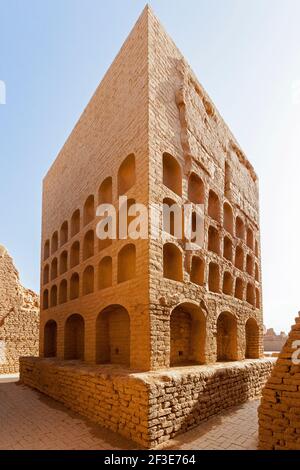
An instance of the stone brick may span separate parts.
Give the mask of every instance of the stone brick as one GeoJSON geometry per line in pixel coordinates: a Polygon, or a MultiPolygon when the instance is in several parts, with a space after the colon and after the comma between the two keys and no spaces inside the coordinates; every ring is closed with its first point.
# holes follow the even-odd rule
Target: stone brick
{"type": "Polygon", "coordinates": [[[30,356],[38,354],[39,328],[39,300],[37,295],[32,291],[23,287],[20,282],[19,278],[19,274],[14,265],[12,258],[4,247],[0,245],[0,340],[1,344],[0,359],[0,374],[14,374],[19,372],[19,356],[30,356]]]}

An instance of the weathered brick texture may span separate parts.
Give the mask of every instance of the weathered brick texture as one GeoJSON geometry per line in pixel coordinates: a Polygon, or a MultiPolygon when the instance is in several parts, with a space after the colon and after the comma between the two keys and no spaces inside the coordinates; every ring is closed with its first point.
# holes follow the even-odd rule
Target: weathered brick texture
{"type": "Polygon", "coordinates": [[[83,351],[76,355],[91,363],[100,361],[105,356],[107,362],[129,362],[132,369],[153,370],[167,367],[176,363],[213,363],[220,359],[239,360],[263,357],[262,336],[263,332],[261,298],[259,211],[257,176],[226,125],[183,57],[151,11],[147,7],[123,46],[44,180],[43,192],[42,265],[41,286],[42,298],[40,354],[47,357],[45,332],[49,321],[57,323],[55,355],[61,360],[69,355],[66,334],[67,319],[74,314],[82,316],[83,351]],[[166,243],[161,209],[151,211],[149,230],[157,229],[160,239],[99,241],[95,233],[98,219],[94,214],[98,203],[117,202],[119,194],[126,194],[128,199],[154,207],[166,201],[182,206],[186,202],[204,205],[204,245],[190,247],[170,234],[166,243]],[[110,339],[106,353],[102,351],[105,337],[110,339]],[[182,312],[175,322],[172,318],[177,308],[182,312]],[[129,338],[125,341],[121,331],[129,329],[129,338]],[[179,344],[180,331],[184,331],[182,340],[192,344],[179,344]],[[201,329],[196,336],[192,332],[201,329]]]}
{"type": "Polygon", "coordinates": [[[300,450],[300,315],[299,315],[278,358],[272,373],[263,391],[261,403],[259,410],[259,444],[261,449],[270,450],[300,450]]]}
{"type": "Polygon", "coordinates": [[[22,379],[80,411],[97,417],[101,423],[124,433],[145,445],[156,444],[225,407],[257,395],[271,367],[270,362],[241,362],[247,359],[260,359],[263,355],[263,331],[261,290],[258,180],[253,168],[189,66],[150,9],[146,7],[45,178],[43,186],[43,219],[42,232],[40,356],[57,360],[23,362],[22,379]],[[95,210],[99,203],[113,203],[117,208],[119,196],[125,194],[130,201],[144,204],[151,209],[146,239],[99,241],[96,235],[97,218],[95,210]],[[181,214],[183,204],[190,203],[192,208],[191,220],[195,226],[202,208],[204,221],[203,244],[186,246],[185,237],[175,238],[173,221],[168,228],[164,222],[164,201],[167,208],[176,203],[181,214]],[[128,399],[120,398],[115,373],[105,379],[104,388],[96,404],[91,396],[98,384],[97,369],[107,363],[120,365],[141,374],[125,374],[122,380],[128,399]],[[224,361],[240,361],[235,367],[217,366],[208,373],[205,365],[224,361]],[[73,376],[68,384],[64,382],[62,370],[73,376]],[[60,365],[66,359],[78,360],[72,366],[60,365]],[[129,387],[139,379],[138,393],[129,387]],[[168,368],[179,365],[184,368],[169,373],[168,368]],[[118,415],[121,409],[124,421],[118,426],[118,415]],[[191,365],[199,367],[192,373],[188,372],[191,365]],[[206,394],[206,380],[211,396],[206,394]],[[89,375],[86,371],[88,362],[91,368],[89,375]]]}
{"type": "Polygon", "coordinates": [[[0,374],[11,374],[19,372],[19,356],[30,356],[38,354],[39,322],[39,300],[37,295],[30,290],[26,289],[20,284],[19,275],[13,263],[12,259],[5,248],[0,245],[0,374]]]}
{"type": "Polygon", "coordinates": [[[118,369],[111,366],[92,366],[82,363],[35,358],[21,358],[21,373],[23,383],[40,391],[65,404],[66,406],[100,424],[131,439],[147,448],[152,448],[189,429],[206,419],[224,409],[260,396],[262,388],[270,374],[273,364],[273,359],[247,361],[200,368],[193,367],[161,372],[137,373],[124,369],[118,369]]]}

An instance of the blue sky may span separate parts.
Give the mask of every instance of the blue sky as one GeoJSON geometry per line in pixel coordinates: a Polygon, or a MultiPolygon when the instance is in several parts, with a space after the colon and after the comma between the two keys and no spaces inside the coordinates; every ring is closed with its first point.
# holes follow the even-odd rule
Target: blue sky
{"type": "MultiPolygon", "coordinates": [[[[189,62],[255,167],[260,179],[264,303],[265,323],[279,330],[289,328],[300,307],[300,222],[299,218],[300,196],[299,172],[300,144],[300,0],[153,0],[150,4],[189,62]]],[[[5,80],[7,91],[7,105],[0,105],[0,187],[1,209],[0,242],[6,246],[14,258],[24,284],[38,291],[41,211],[41,181],[145,5],[142,0],[0,0],[0,80],[5,80]]]]}

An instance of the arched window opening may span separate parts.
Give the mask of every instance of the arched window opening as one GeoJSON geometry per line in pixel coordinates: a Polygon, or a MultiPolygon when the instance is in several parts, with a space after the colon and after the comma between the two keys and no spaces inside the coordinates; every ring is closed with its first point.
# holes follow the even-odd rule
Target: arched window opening
{"type": "Polygon", "coordinates": [[[205,268],[205,264],[204,262],[201,258],[197,256],[193,256],[192,261],[190,279],[190,281],[200,286],[204,285],[205,268]]]}
{"type": "Polygon", "coordinates": [[[248,283],[247,285],[247,289],[246,298],[247,302],[253,306],[256,307],[255,290],[254,286],[252,284],[248,283]]]}
{"type": "Polygon", "coordinates": [[[70,267],[72,268],[78,265],[80,261],[80,244],[77,240],[76,242],[74,242],[71,248],[70,257],[70,267]]]}
{"type": "Polygon", "coordinates": [[[71,275],[70,286],[70,300],[73,300],[78,298],[79,296],[79,277],[78,273],[73,273],[72,277],[71,275]]]}
{"type": "Polygon", "coordinates": [[[50,269],[48,264],[44,267],[43,276],[43,283],[44,285],[48,283],[49,283],[49,277],[50,279],[49,273],[50,269]]]}
{"type": "Polygon", "coordinates": [[[163,153],[163,184],[175,193],[180,196],[182,195],[182,173],[180,165],[174,157],[167,153],[163,153]]]}
{"type": "Polygon", "coordinates": [[[205,316],[201,308],[192,304],[184,303],[175,308],[171,313],[170,324],[170,365],[173,366],[193,364],[201,364],[205,363],[206,322],[205,316]]]}
{"type": "Polygon", "coordinates": [[[236,318],[231,314],[226,312],[219,315],[217,322],[217,360],[221,362],[226,361],[233,361],[237,360],[237,323],[236,318]]]}
{"type": "Polygon", "coordinates": [[[80,230],[80,211],[78,208],[73,214],[71,220],[71,237],[75,236],[80,230]]]}
{"type": "Polygon", "coordinates": [[[94,220],[95,216],[95,209],[94,196],[92,195],[90,195],[87,199],[84,206],[83,219],[84,226],[88,225],[88,224],[94,220]]]}
{"type": "Polygon", "coordinates": [[[219,268],[218,264],[214,263],[210,263],[209,266],[209,278],[208,282],[209,286],[209,291],[217,293],[221,292],[220,291],[220,279],[219,268]]]}
{"type": "Polygon", "coordinates": [[[233,277],[229,272],[225,272],[223,278],[223,293],[227,295],[233,295],[233,277]]]}
{"type": "Polygon", "coordinates": [[[255,319],[251,318],[247,321],[245,329],[246,341],[246,346],[245,357],[249,359],[258,359],[259,357],[260,336],[259,332],[259,328],[257,323],[255,319]]]}
{"type": "Polygon", "coordinates": [[[112,179],[111,177],[107,177],[102,183],[99,189],[98,195],[98,199],[99,205],[102,204],[111,204],[113,196],[112,195],[112,179]]]}
{"type": "Polygon", "coordinates": [[[202,180],[199,176],[194,173],[192,173],[189,178],[188,187],[188,197],[189,201],[195,204],[204,204],[205,196],[205,190],[204,185],[202,180]]]}
{"type": "Polygon", "coordinates": [[[92,229],[85,234],[83,248],[83,260],[86,260],[94,256],[94,232],[92,229]]]}
{"type": "Polygon", "coordinates": [[[256,308],[259,309],[261,308],[260,295],[260,291],[257,287],[255,291],[256,295],[256,308]]]}
{"type": "Polygon", "coordinates": [[[220,204],[219,199],[216,193],[211,190],[209,191],[208,210],[208,215],[212,218],[218,222],[220,222],[220,204]]]}
{"type": "Polygon", "coordinates": [[[129,191],[134,185],[136,181],[136,176],[135,155],[131,154],[124,160],[119,169],[118,174],[118,196],[123,195],[129,191]]]}
{"type": "Polygon", "coordinates": [[[125,246],[119,251],[118,256],[118,283],[124,282],[134,278],[136,275],[136,248],[134,244],[130,244],[125,246]]]}
{"type": "Polygon", "coordinates": [[[100,261],[98,269],[98,288],[100,289],[104,289],[108,287],[112,286],[112,258],[110,257],[105,257],[100,261]]]}
{"type": "Polygon", "coordinates": [[[225,236],[224,238],[223,245],[223,254],[224,258],[232,262],[233,258],[233,247],[232,242],[230,238],[225,236]]]}
{"type": "Polygon", "coordinates": [[[66,221],[62,224],[60,232],[60,246],[62,246],[67,243],[68,239],[68,222],[66,221]]]}
{"type": "Polygon", "coordinates": [[[223,210],[224,222],[224,226],[225,230],[229,232],[232,235],[234,235],[233,224],[233,212],[231,207],[228,203],[224,203],[223,210]]]}
{"type": "Polygon", "coordinates": [[[57,353],[57,325],[56,321],[52,320],[50,320],[45,324],[44,331],[44,357],[47,358],[56,357],[57,353]]]}
{"type": "Polygon", "coordinates": [[[258,257],[259,257],[259,244],[257,240],[255,242],[255,256],[258,257]]]}
{"type": "Polygon", "coordinates": [[[245,236],[245,228],[243,220],[238,216],[236,219],[236,237],[241,238],[239,239],[244,240],[245,236]]]}
{"type": "Polygon", "coordinates": [[[235,298],[240,299],[238,300],[243,300],[244,298],[244,287],[243,282],[241,278],[237,278],[236,280],[235,287],[235,298]]]}
{"type": "Polygon", "coordinates": [[[50,241],[48,240],[47,239],[44,245],[44,261],[48,259],[50,255],[50,241]]]}
{"type": "Polygon", "coordinates": [[[255,265],[255,279],[258,283],[260,281],[259,270],[258,264],[256,262],[255,265]]]}
{"type": "Polygon", "coordinates": [[[235,265],[239,270],[243,271],[244,267],[244,253],[243,249],[239,246],[236,247],[235,261],[235,265]]]}
{"type": "Polygon", "coordinates": [[[50,307],[56,307],[57,305],[57,286],[55,285],[53,286],[52,286],[50,294],[50,307]]]}
{"type": "Polygon", "coordinates": [[[97,363],[104,364],[108,363],[121,365],[129,367],[130,363],[130,318],[126,309],[119,305],[113,305],[104,309],[98,316],[96,326],[96,357],[97,363]]]}
{"type": "Polygon", "coordinates": [[[59,304],[63,304],[67,302],[68,297],[67,296],[67,280],[62,280],[60,284],[59,291],[59,304]]]}
{"type": "Polygon", "coordinates": [[[248,254],[246,258],[246,269],[247,273],[251,276],[253,275],[254,264],[254,260],[252,256],[248,254]]]}
{"type": "Polygon", "coordinates": [[[208,236],[208,250],[218,254],[220,254],[220,240],[218,231],[215,227],[211,226],[209,227],[208,236]]]}
{"type": "Polygon", "coordinates": [[[58,232],[56,231],[53,235],[51,241],[51,254],[54,254],[58,249],[58,232]]]}
{"type": "Polygon", "coordinates": [[[177,205],[175,201],[169,198],[165,198],[163,201],[163,230],[173,236],[177,236],[178,238],[182,238],[182,231],[183,225],[182,214],[182,210],[179,205],[177,205]]]}
{"type": "Polygon", "coordinates": [[[253,250],[254,248],[254,237],[252,229],[249,227],[247,231],[247,246],[251,249],[253,250]]]}
{"type": "Polygon", "coordinates": [[[83,295],[87,295],[93,293],[94,291],[94,268],[91,266],[87,266],[83,273],[83,284],[82,291],[83,295]]]}
{"type": "Polygon", "coordinates": [[[67,272],[68,268],[68,255],[67,251],[63,251],[60,256],[60,273],[61,275],[67,272]]]}
{"type": "Polygon", "coordinates": [[[180,250],[176,245],[170,243],[166,243],[163,248],[163,274],[165,278],[170,279],[177,281],[183,281],[183,277],[182,254],[180,250]]]}
{"type": "Polygon", "coordinates": [[[47,288],[43,293],[43,309],[45,310],[49,308],[49,292],[47,288]]]}
{"type": "Polygon", "coordinates": [[[78,314],[72,314],[67,320],[65,324],[64,347],[64,356],[65,360],[84,360],[84,332],[85,328],[84,324],[84,320],[82,316],[78,314]]]}
{"type": "Polygon", "coordinates": [[[53,280],[57,278],[58,274],[58,263],[57,258],[54,258],[51,263],[51,280],[53,280]]]}

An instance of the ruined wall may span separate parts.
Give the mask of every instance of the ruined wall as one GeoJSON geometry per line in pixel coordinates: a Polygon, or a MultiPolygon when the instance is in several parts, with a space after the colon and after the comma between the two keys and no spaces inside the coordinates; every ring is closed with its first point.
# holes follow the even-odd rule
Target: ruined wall
{"type": "Polygon", "coordinates": [[[300,450],[300,315],[299,315],[278,358],[272,373],[263,391],[262,396],[261,404],[258,411],[259,417],[259,443],[260,449],[267,450],[300,450]]]}
{"type": "Polygon", "coordinates": [[[33,292],[25,288],[20,284],[19,275],[13,263],[12,259],[5,248],[0,245],[0,345],[1,349],[0,354],[0,374],[11,374],[19,372],[19,357],[38,355],[39,321],[39,303],[38,296],[33,292]]]}
{"type": "Polygon", "coordinates": [[[193,427],[204,420],[228,407],[243,403],[249,399],[258,398],[273,366],[272,359],[223,364],[217,367],[190,368],[164,372],[134,373],[109,366],[93,367],[83,363],[79,365],[75,363],[48,359],[30,358],[21,358],[21,379],[23,383],[40,391],[63,403],[73,410],[104,426],[129,438],[146,448],[152,448],[193,427]]]}
{"type": "Polygon", "coordinates": [[[281,332],[278,336],[275,332],[273,328],[269,328],[264,335],[264,350],[268,352],[269,351],[278,352],[276,351],[281,351],[287,339],[287,335],[283,332],[281,332]]]}

